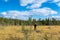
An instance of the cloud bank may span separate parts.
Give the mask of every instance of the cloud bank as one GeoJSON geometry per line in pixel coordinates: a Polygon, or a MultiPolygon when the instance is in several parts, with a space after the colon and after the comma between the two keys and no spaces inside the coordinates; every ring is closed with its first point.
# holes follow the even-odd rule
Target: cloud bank
{"type": "Polygon", "coordinates": [[[46,16],[51,14],[54,15],[52,14],[57,14],[57,12],[49,8],[48,8],[44,7],[46,8],[35,9],[27,11],[21,11],[13,10],[5,12],[1,12],[1,16],[2,14],[5,18],[9,18],[18,19],[28,19],[28,16],[29,18],[32,14],[32,16],[37,15],[39,16],[40,15],[46,16]]]}
{"type": "Polygon", "coordinates": [[[37,8],[41,7],[42,3],[46,2],[48,0],[20,0],[21,7],[22,6],[28,6],[26,5],[31,4],[33,5],[27,7],[31,8],[37,8]]]}

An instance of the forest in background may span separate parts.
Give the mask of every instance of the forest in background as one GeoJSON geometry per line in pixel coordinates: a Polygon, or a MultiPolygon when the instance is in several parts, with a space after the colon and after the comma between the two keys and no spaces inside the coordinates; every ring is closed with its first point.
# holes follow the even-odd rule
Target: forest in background
{"type": "Polygon", "coordinates": [[[36,23],[38,25],[60,25],[60,20],[56,20],[55,18],[49,19],[50,18],[43,19],[39,18],[38,20],[34,19],[33,20],[30,16],[28,20],[21,20],[8,18],[4,18],[0,17],[0,25],[34,25],[36,23]]]}

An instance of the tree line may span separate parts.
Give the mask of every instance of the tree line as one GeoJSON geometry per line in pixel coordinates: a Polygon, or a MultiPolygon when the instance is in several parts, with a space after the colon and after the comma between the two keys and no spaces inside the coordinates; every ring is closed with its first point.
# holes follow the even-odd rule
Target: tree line
{"type": "Polygon", "coordinates": [[[60,25],[60,20],[56,20],[55,18],[49,19],[50,18],[43,19],[39,18],[38,20],[30,18],[30,16],[28,20],[21,20],[8,18],[4,18],[0,17],[0,25],[34,25],[36,23],[38,25],[60,25]]]}

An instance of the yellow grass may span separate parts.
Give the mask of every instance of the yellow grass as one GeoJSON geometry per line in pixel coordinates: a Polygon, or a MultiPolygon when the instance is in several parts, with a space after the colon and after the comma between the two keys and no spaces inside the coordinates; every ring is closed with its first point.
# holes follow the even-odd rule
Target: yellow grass
{"type": "Polygon", "coordinates": [[[0,40],[60,40],[60,26],[50,26],[50,28],[47,26],[37,26],[37,29],[38,30],[34,31],[34,27],[32,26],[30,31],[30,26],[24,26],[25,30],[24,28],[24,33],[22,30],[22,26],[3,26],[5,27],[0,27],[0,40]]]}

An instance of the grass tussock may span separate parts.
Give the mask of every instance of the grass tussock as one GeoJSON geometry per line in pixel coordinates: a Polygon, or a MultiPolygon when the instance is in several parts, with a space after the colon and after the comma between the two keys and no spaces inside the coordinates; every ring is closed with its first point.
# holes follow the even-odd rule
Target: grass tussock
{"type": "Polygon", "coordinates": [[[24,26],[23,30],[22,31],[22,26],[17,27],[19,26],[7,26],[5,27],[0,27],[0,40],[60,40],[60,26],[50,26],[52,27],[44,26],[37,26],[36,32],[35,30],[34,32],[34,28],[33,25],[31,29],[30,30],[30,26],[24,26]]]}

